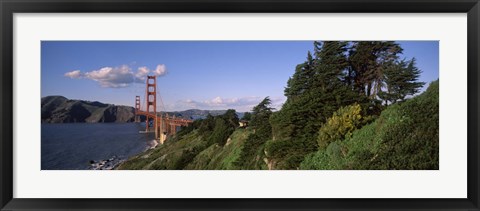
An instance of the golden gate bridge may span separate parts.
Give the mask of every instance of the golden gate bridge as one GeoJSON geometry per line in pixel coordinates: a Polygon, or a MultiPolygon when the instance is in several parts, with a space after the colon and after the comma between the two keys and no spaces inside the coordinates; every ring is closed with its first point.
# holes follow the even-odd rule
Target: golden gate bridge
{"type": "Polygon", "coordinates": [[[194,121],[190,120],[179,118],[174,115],[170,116],[166,113],[165,114],[157,113],[157,80],[156,76],[147,76],[146,83],[145,110],[141,110],[141,101],[140,96],[135,96],[135,122],[140,122],[140,117],[145,115],[146,121],[146,127],[145,131],[149,133],[150,127],[150,120],[152,120],[153,124],[152,126],[155,133],[155,138],[162,143],[166,140],[167,137],[171,135],[175,135],[179,126],[187,126],[194,121]]]}

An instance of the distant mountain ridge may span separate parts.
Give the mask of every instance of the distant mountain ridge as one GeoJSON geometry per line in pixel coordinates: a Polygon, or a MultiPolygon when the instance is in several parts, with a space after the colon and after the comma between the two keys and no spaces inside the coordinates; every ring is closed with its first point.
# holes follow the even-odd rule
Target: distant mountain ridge
{"type": "MultiPolygon", "coordinates": [[[[41,123],[80,123],[84,122],[89,123],[134,122],[134,108],[130,106],[107,104],[96,101],[89,101],[68,99],[62,96],[49,96],[41,98],[41,123]]],[[[206,117],[210,114],[214,116],[224,114],[227,110],[210,110],[191,109],[183,111],[166,112],[170,115],[186,119],[202,119],[206,117]]],[[[240,119],[243,115],[243,112],[236,112],[240,119]]]]}
{"type": "MultiPolygon", "coordinates": [[[[221,115],[225,113],[228,110],[206,110],[194,109],[191,109],[183,111],[165,112],[168,113],[170,115],[174,115],[177,117],[181,117],[185,119],[193,119],[193,120],[206,118],[208,115],[209,114],[213,116],[221,115]]],[[[243,117],[244,113],[245,112],[236,112],[239,118],[243,117]]]]}
{"type": "Polygon", "coordinates": [[[134,119],[134,108],[129,106],[119,106],[111,104],[105,104],[97,101],[91,102],[92,101],[74,100],[68,99],[62,96],[49,96],[41,98],[41,113],[42,123],[67,123],[86,122],[91,123],[114,122],[132,122],[134,119]]]}

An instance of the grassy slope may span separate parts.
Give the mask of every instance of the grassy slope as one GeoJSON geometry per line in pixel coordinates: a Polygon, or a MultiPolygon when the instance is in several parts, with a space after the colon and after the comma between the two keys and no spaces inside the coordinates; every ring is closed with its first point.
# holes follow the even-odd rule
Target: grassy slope
{"type": "Polygon", "coordinates": [[[117,169],[123,170],[130,169],[134,170],[145,169],[200,169],[204,170],[209,169],[235,169],[233,163],[239,156],[243,144],[251,131],[247,129],[242,129],[238,128],[230,137],[230,141],[223,147],[216,144],[210,146],[206,146],[207,141],[198,135],[197,131],[194,131],[183,136],[175,141],[167,140],[164,144],[133,157],[121,165],[117,169]]]}
{"type": "Polygon", "coordinates": [[[136,156],[131,158],[127,161],[118,167],[118,169],[130,169],[134,170],[141,169],[183,169],[184,165],[183,161],[188,155],[191,152],[196,148],[203,147],[204,143],[195,131],[183,136],[180,140],[173,142],[165,142],[165,144],[161,145],[154,149],[147,150],[147,151],[136,156]]]}
{"type": "Polygon", "coordinates": [[[197,170],[207,169],[228,170],[237,169],[234,164],[234,162],[239,156],[242,148],[249,134],[251,134],[251,130],[238,128],[230,137],[230,141],[228,141],[226,145],[222,147],[216,144],[212,145],[205,150],[198,154],[191,163],[187,165],[186,169],[199,169],[197,170]]]}
{"type": "Polygon", "coordinates": [[[431,83],[427,91],[420,95],[399,104],[394,104],[385,109],[376,121],[359,129],[354,132],[352,137],[345,140],[339,140],[332,143],[325,149],[312,154],[305,159],[301,165],[301,169],[439,169],[439,81],[431,83]]]}
{"type": "MultiPolygon", "coordinates": [[[[311,154],[302,162],[301,169],[438,169],[439,143],[439,86],[438,81],[431,84],[426,92],[405,102],[392,105],[383,111],[379,118],[373,122],[355,131],[350,138],[333,142],[325,149],[311,154]]],[[[118,169],[238,169],[234,164],[239,157],[248,137],[252,133],[252,129],[243,129],[237,128],[224,147],[217,144],[207,145],[207,140],[200,136],[196,130],[183,136],[167,140],[165,144],[152,149],[130,159],[121,165],[118,169]]]]}

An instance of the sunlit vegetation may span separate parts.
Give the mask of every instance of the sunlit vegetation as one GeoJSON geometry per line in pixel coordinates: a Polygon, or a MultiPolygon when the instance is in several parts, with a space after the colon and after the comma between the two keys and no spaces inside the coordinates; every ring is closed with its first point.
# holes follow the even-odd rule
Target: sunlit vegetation
{"type": "Polygon", "coordinates": [[[288,98],[280,110],[272,110],[269,97],[265,98],[240,120],[249,122],[247,127],[241,127],[235,110],[229,110],[223,115],[211,116],[195,122],[167,140],[164,144],[135,157],[122,164],[118,169],[195,169],[199,170],[216,169],[315,169],[319,170],[336,169],[352,170],[357,169],[439,169],[439,81],[432,82],[424,93],[418,94],[424,83],[418,81],[421,71],[416,66],[414,57],[409,60],[400,58],[403,50],[398,43],[369,41],[353,42],[327,41],[329,42],[314,42],[314,53],[307,52],[306,61],[297,66],[292,76],[286,80],[285,95],[288,98]]]}

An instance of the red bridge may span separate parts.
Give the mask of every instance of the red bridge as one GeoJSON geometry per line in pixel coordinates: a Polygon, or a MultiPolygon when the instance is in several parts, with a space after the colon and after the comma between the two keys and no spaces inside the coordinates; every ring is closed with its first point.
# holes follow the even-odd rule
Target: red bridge
{"type": "Polygon", "coordinates": [[[168,136],[176,134],[178,126],[187,126],[193,122],[192,120],[181,119],[174,116],[170,116],[167,114],[157,113],[157,95],[156,88],[157,90],[156,76],[147,76],[146,83],[146,98],[145,100],[146,110],[144,111],[141,110],[140,101],[141,103],[140,96],[136,96],[135,101],[135,122],[140,122],[140,116],[146,116],[146,132],[148,132],[150,127],[149,121],[152,120],[153,122],[153,129],[155,133],[155,138],[160,140],[162,144],[168,136]]]}

